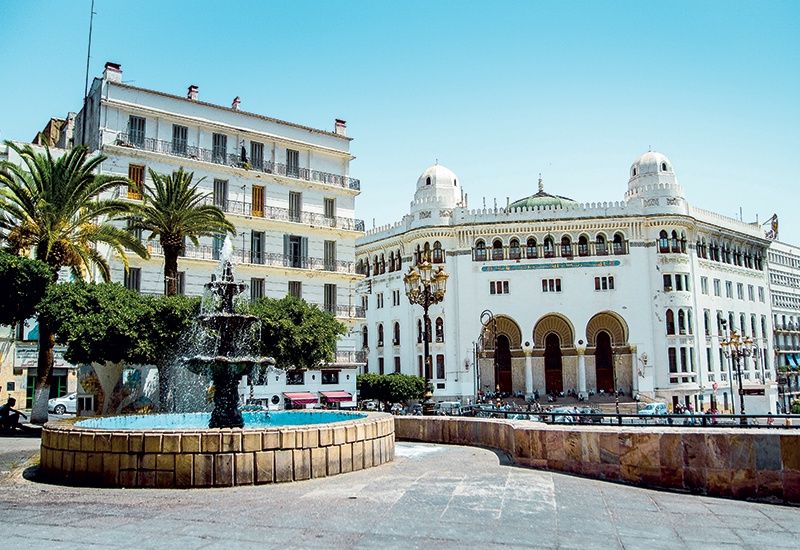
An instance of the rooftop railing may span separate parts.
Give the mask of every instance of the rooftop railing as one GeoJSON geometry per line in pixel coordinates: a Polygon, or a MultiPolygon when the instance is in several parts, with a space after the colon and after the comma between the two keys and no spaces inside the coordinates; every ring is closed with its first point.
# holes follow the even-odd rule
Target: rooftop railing
{"type": "Polygon", "coordinates": [[[134,148],[141,150],[229,166],[272,174],[355,190],[360,190],[360,180],[347,176],[336,174],[269,161],[261,161],[253,162],[243,159],[241,155],[201,148],[183,143],[131,135],[120,131],[116,138],[115,145],[134,148]]]}

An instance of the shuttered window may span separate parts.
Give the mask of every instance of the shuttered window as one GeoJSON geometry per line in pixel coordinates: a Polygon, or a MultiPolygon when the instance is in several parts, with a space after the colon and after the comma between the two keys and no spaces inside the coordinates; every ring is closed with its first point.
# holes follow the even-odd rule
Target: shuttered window
{"type": "Polygon", "coordinates": [[[145,166],[130,164],[129,169],[128,177],[134,185],[129,185],[128,190],[128,198],[138,200],[142,198],[141,190],[144,184],[145,172],[145,166]]]}
{"type": "Polygon", "coordinates": [[[254,185],[252,189],[252,204],[251,215],[253,216],[264,217],[264,186],[256,186],[254,185]]]}

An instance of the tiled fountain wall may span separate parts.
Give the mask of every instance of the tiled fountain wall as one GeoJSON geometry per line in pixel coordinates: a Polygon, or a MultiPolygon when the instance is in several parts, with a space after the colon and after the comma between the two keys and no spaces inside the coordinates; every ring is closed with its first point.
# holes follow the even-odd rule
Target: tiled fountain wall
{"type": "Polygon", "coordinates": [[[330,476],[380,465],[394,459],[394,417],[384,413],[369,413],[366,418],[334,423],[261,429],[115,431],[79,428],[68,422],[49,423],[43,428],[40,467],[45,476],[57,481],[84,485],[118,487],[216,487],[284,482],[330,476]]]}
{"type": "Polygon", "coordinates": [[[795,503],[800,503],[800,432],[784,429],[685,429],[664,427],[556,426],[520,421],[440,417],[397,417],[395,421],[397,439],[404,440],[480,446],[506,451],[517,464],[646,487],[661,488],[726,497],[795,503]]]}

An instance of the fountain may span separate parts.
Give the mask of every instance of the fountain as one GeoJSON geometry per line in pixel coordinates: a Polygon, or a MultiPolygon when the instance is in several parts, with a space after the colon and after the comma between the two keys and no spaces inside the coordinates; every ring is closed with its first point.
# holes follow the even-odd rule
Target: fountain
{"type": "Polygon", "coordinates": [[[235,281],[231,260],[232,246],[228,237],[221,252],[220,274],[204,286],[206,290],[193,339],[195,352],[184,357],[182,362],[192,373],[210,378],[213,384],[213,412],[207,413],[160,414],[107,417],[50,422],[43,428],[40,467],[44,475],[54,480],[95,486],[134,487],[210,487],[281,482],[328,476],[375,466],[394,459],[394,420],[389,414],[333,411],[240,412],[238,388],[241,380],[258,369],[274,368],[275,360],[259,355],[259,318],[238,311],[236,299],[248,286],[235,281]]]}

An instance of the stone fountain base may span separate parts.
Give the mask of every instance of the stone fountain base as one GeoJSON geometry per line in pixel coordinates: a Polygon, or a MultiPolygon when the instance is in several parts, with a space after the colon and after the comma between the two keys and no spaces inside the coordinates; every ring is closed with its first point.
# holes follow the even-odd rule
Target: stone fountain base
{"type": "Polygon", "coordinates": [[[380,465],[394,459],[394,416],[384,413],[368,413],[366,418],[328,424],[251,429],[159,430],[125,431],[79,428],[71,421],[51,422],[43,426],[40,471],[52,481],[88,486],[181,488],[234,486],[294,481],[330,476],[380,465]]]}

